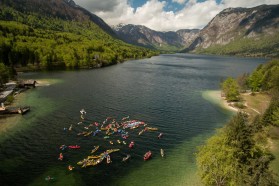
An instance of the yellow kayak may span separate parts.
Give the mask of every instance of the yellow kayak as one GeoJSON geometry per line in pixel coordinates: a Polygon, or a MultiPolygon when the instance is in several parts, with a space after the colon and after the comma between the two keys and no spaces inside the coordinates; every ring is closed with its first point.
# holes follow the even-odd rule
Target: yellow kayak
{"type": "Polygon", "coordinates": [[[92,153],[96,152],[99,148],[99,146],[94,146],[95,148],[90,152],[92,153]]]}

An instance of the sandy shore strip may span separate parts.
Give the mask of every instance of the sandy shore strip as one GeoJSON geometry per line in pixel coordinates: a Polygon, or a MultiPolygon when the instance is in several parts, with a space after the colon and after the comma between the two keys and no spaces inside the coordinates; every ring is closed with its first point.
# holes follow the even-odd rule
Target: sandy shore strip
{"type": "Polygon", "coordinates": [[[225,109],[230,110],[236,112],[240,111],[237,108],[230,106],[228,102],[222,97],[221,96],[221,90],[206,90],[208,91],[203,91],[202,93],[202,97],[208,101],[225,109]]]}

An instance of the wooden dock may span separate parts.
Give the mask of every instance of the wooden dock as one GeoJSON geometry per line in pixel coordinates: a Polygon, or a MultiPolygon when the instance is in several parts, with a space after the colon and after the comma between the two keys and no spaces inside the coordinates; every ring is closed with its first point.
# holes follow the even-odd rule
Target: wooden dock
{"type": "Polygon", "coordinates": [[[30,110],[30,107],[29,106],[26,106],[22,107],[0,107],[0,115],[13,114],[22,114],[22,115],[26,113],[30,110]]]}

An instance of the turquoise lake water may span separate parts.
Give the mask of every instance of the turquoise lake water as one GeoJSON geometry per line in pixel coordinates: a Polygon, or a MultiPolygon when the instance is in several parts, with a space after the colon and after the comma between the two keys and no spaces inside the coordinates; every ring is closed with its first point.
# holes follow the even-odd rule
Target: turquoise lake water
{"type": "MultiPolygon", "coordinates": [[[[63,71],[20,74],[20,78],[29,79],[35,79],[43,82],[47,81],[49,85],[31,89],[19,96],[18,104],[31,105],[31,111],[25,115],[0,119],[0,175],[1,185],[122,185],[158,185],[162,186],[175,185],[200,185],[199,179],[196,173],[195,157],[196,147],[201,144],[214,133],[216,128],[222,127],[229,120],[233,113],[222,108],[203,98],[203,92],[210,90],[217,90],[221,80],[229,76],[235,77],[245,72],[250,72],[260,64],[266,62],[266,59],[257,59],[184,54],[174,54],[170,55],[162,55],[146,59],[130,61],[117,65],[99,69],[75,71],[63,71]],[[114,117],[119,123],[124,116],[128,116],[132,119],[143,121],[151,127],[157,127],[159,131],[145,132],[139,136],[138,134],[142,127],[134,130],[126,130],[129,134],[129,138],[125,140],[127,145],[116,143],[117,138],[125,141],[118,135],[111,135],[109,139],[104,139],[105,131],[95,136],[76,136],[79,132],[86,131],[85,127],[94,122],[102,122],[108,117],[114,117]],[[97,154],[112,148],[119,148],[120,151],[111,154],[112,163],[108,165],[105,161],[95,167],[82,168],[75,163],[88,156],[95,145],[101,145],[97,154]],[[63,144],[70,145],[80,145],[81,149],[60,151],[59,147],[63,144]],[[80,111],[83,107],[87,113],[83,124],[77,125],[80,120],[80,111]],[[144,161],[143,156],[148,150],[152,150],[152,159],[144,161]],[[123,163],[121,159],[130,153],[131,159],[127,162],[123,163]],[[131,149],[127,146],[131,140],[135,141],[135,148],[131,149]],[[57,160],[60,152],[64,153],[64,161],[57,160]],[[166,157],[161,159],[160,148],[165,150],[166,157]],[[76,168],[72,171],[67,170],[67,165],[72,165],[76,168]],[[54,177],[54,181],[45,181],[46,176],[54,177]],[[156,139],[160,132],[164,133],[161,139],[156,139]],[[72,131],[63,130],[73,125],[72,131]],[[109,144],[110,140],[114,141],[114,145],[109,144]]],[[[91,130],[96,130],[93,126],[91,130]]]]}

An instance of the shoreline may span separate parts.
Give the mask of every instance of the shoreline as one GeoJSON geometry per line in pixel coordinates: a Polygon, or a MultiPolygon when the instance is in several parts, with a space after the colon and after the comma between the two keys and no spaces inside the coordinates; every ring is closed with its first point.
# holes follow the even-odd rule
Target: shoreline
{"type": "Polygon", "coordinates": [[[230,105],[231,104],[227,102],[221,95],[221,90],[207,90],[202,92],[202,97],[211,103],[213,103],[213,104],[218,106],[224,109],[229,110],[234,112],[238,112],[240,110],[230,105]]]}

